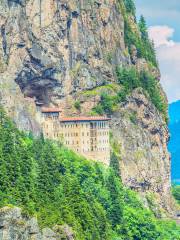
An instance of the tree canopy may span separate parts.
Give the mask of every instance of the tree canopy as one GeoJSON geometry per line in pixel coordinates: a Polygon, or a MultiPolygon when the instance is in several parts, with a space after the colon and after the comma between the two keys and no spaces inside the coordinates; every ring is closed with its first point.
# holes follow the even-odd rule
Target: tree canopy
{"type": "MultiPolygon", "coordinates": [[[[80,157],[57,142],[46,140],[42,137],[35,139],[31,134],[28,136],[16,129],[14,125],[7,117],[3,110],[0,108],[0,206],[2,207],[9,204],[23,208],[24,213],[37,216],[42,227],[47,226],[51,227],[55,225],[68,224],[72,227],[76,240],[103,240],[118,240],[122,239],[126,240],[157,239],[161,240],[164,239],[178,239],[179,230],[175,223],[158,221],[149,210],[145,209],[135,193],[123,187],[118,172],[111,168],[106,168],[100,164],[80,157]]],[[[115,162],[112,167],[116,168],[115,162]]]]}

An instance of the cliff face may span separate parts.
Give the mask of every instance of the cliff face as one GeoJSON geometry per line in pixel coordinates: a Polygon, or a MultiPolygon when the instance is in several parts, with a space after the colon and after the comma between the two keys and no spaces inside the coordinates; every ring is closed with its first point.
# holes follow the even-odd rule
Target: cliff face
{"type": "MultiPolygon", "coordinates": [[[[99,1],[72,0],[0,0],[0,70],[1,92],[1,101],[20,129],[32,131],[36,134],[40,132],[40,125],[38,121],[38,116],[37,106],[61,106],[64,115],[82,114],[86,116],[99,100],[99,95],[89,91],[101,91],[104,85],[113,83],[114,88],[118,88],[116,81],[115,69],[117,65],[128,65],[135,64],[139,70],[147,66],[145,59],[138,59],[135,50],[134,56],[130,58],[124,42],[124,20],[117,0],[99,1]],[[75,101],[81,101],[81,112],[74,108],[75,101]]],[[[113,138],[117,145],[120,161],[121,176],[124,183],[142,193],[149,192],[153,193],[163,208],[170,210],[170,166],[169,155],[167,150],[168,132],[165,121],[151,103],[140,90],[136,90],[124,103],[119,105],[112,117],[112,128],[113,138]]],[[[153,69],[155,75],[159,78],[158,69],[153,69]]],[[[107,91],[111,94],[112,88],[107,91]]]]}
{"type": "Polygon", "coordinates": [[[0,40],[1,47],[0,54],[0,78],[4,89],[8,92],[11,85],[11,90],[10,94],[5,93],[4,96],[11,95],[14,100],[6,100],[16,120],[21,122],[19,125],[24,129],[31,129],[34,124],[31,115],[35,115],[34,103],[49,105],[50,104],[63,106],[64,111],[72,106],[73,93],[84,90],[100,86],[105,83],[114,81],[114,74],[113,67],[117,64],[130,61],[124,54],[125,49],[124,42],[124,30],[123,19],[117,8],[116,1],[63,1],[45,0],[11,1],[3,0],[0,4],[1,15],[0,20],[1,33],[0,40]],[[112,59],[113,65],[108,62],[108,58],[112,59]],[[17,95],[22,98],[18,102],[17,95]],[[27,105],[29,109],[27,114],[27,105]]]}
{"type": "Polygon", "coordinates": [[[146,196],[150,205],[152,200],[161,205],[165,209],[171,213],[172,200],[170,196],[170,157],[167,148],[167,144],[169,139],[169,135],[167,127],[162,117],[155,108],[144,95],[141,90],[137,89],[133,93],[114,115],[113,114],[112,127],[113,135],[117,142],[121,169],[121,176],[124,183],[131,188],[141,192],[141,196],[146,196]],[[148,192],[153,194],[146,195],[148,192]]]}
{"type": "Polygon", "coordinates": [[[67,225],[60,226],[56,226],[53,232],[51,229],[47,228],[42,229],[42,232],[40,229],[36,218],[30,218],[26,217],[21,213],[21,209],[17,208],[3,207],[5,208],[0,209],[0,239],[2,240],[9,239],[7,240],[22,239],[43,240],[53,240],[60,239],[69,240],[73,240],[74,238],[71,228],[67,225]]]}

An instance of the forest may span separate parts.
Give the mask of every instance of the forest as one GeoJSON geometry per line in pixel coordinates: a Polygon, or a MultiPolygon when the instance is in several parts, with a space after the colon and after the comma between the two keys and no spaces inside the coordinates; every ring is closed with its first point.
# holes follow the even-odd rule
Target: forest
{"type": "Polygon", "coordinates": [[[111,168],[105,167],[99,163],[87,160],[64,147],[61,143],[45,140],[42,136],[38,138],[34,138],[31,134],[27,135],[19,131],[1,108],[0,113],[0,206],[17,206],[23,209],[24,214],[37,217],[41,227],[68,224],[74,230],[75,239],[80,240],[102,240],[139,239],[170,239],[180,239],[180,228],[172,221],[157,219],[152,211],[144,207],[137,194],[129,189],[124,187],[120,179],[117,169],[117,162],[116,155],[112,154],[111,168]]]}

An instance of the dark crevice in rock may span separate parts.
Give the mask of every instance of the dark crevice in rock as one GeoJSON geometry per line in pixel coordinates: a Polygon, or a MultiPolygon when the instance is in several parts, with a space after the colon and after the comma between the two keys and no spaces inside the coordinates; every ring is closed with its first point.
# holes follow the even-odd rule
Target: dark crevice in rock
{"type": "Polygon", "coordinates": [[[3,24],[1,27],[1,33],[2,41],[2,45],[4,56],[4,57],[7,63],[8,56],[8,52],[7,48],[8,48],[7,44],[6,31],[5,27],[3,24]]]}
{"type": "Polygon", "coordinates": [[[28,62],[24,64],[24,69],[20,72],[15,80],[18,85],[19,85],[22,92],[23,92],[25,96],[33,98],[35,97],[36,101],[40,101],[46,104],[50,101],[51,101],[51,97],[53,94],[53,90],[57,87],[61,87],[61,83],[53,76],[56,74],[57,70],[56,68],[41,69],[41,65],[35,65],[33,69],[31,68],[34,63],[40,63],[36,61],[34,62],[28,62]]]}
{"type": "Polygon", "coordinates": [[[73,11],[72,14],[73,19],[74,18],[78,18],[79,14],[77,11],[73,11]]]}
{"type": "Polygon", "coordinates": [[[8,6],[11,7],[16,6],[14,5],[19,5],[23,7],[24,5],[25,7],[26,1],[24,0],[8,0],[8,6]]]}

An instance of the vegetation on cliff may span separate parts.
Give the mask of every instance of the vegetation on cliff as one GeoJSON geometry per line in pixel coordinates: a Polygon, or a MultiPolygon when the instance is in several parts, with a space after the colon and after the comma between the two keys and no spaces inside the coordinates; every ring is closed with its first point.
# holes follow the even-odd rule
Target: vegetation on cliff
{"type": "Polygon", "coordinates": [[[154,46],[153,42],[149,39],[148,34],[146,23],[146,22],[143,16],[141,16],[138,24],[136,26],[136,18],[135,16],[136,12],[135,5],[133,0],[126,0],[122,1],[120,0],[120,8],[124,18],[124,25],[125,23],[124,29],[125,39],[125,43],[128,48],[131,57],[133,55],[132,48],[134,45],[137,51],[137,57],[146,59],[147,62],[149,62],[156,67],[158,65],[154,48],[154,46]]]}
{"type": "Polygon", "coordinates": [[[172,193],[178,204],[180,205],[180,185],[174,185],[172,189],[172,193]]]}
{"type": "Polygon", "coordinates": [[[137,88],[141,88],[144,92],[144,93],[154,105],[157,109],[162,115],[166,122],[168,121],[167,108],[167,101],[161,89],[160,83],[148,68],[144,70],[139,69],[136,65],[136,60],[144,58],[148,67],[149,65],[149,69],[154,69],[158,68],[158,64],[156,58],[153,42],[148,38],[148,32],[145,20],[143,16],[140,17],[139,23],[136,23],[135,10],[135,5],[133,0],[123,0],[125,1],[118,0],[120,11],[123,15],[125,25],[124,28],[124,36],[125,44],[128,50],[132,62],[131,66],[116,66],[116,74],[117,82],[122,89],[115,94],[111,95],[105,91],[101,93],[101,97],[100,101],[98,105],[94,107],[93,112],[100,114],[111,114],[117,109],[117,105],[122,102],[125,101],[127,96],[131,95],[132,91],[137,88]]]}
{"type": "MultiPolygon", "coordinates": [[[[135,193],[123,187],[119,177],[112,167],[108,169],[97,163],[89,161],[73,153],[58,143],[47,140],[42,137],[38,139],[34,139],[31,135],[27,136],[23,133],[17,130],[13,123],[9,120],[1,108],[0,115],[0,207],[10,204],[22,207],[26,213],[33,214],[37,216],[42,226],[50,226],[59,225],[66,223],[73,227],[76,239],[88,240],[117,239],[140,239],[178,239],[179,234],[179,230],[175,223],[157,220],[149,210],[145,209],[135,193]]],[[[116,166],[115,161],[115,156],[113,156],[112,166],[116,166]]]]}
{"type": "Polygon", "coordinates": [[[166,121],[167,121],[167,106],[166,99],[162,96],[161,92],[160,87],[157,81],[152,75],[145,71],[138,72],[135,67],[131,67],[127,68],[118,67],[116,72],[119,85],[120,85],[122,90],[118,91],[116,95],[110,95],[104,92],[103,91],[101,95],[101,99],[100,103],[93,109],[99,114],[111,114],[115,110],[115,106],[124,101],[125,101],[126,97],[131,94],[134,89],[138,88],[142,88],[145,94],[163,116],[166,121]]]}

